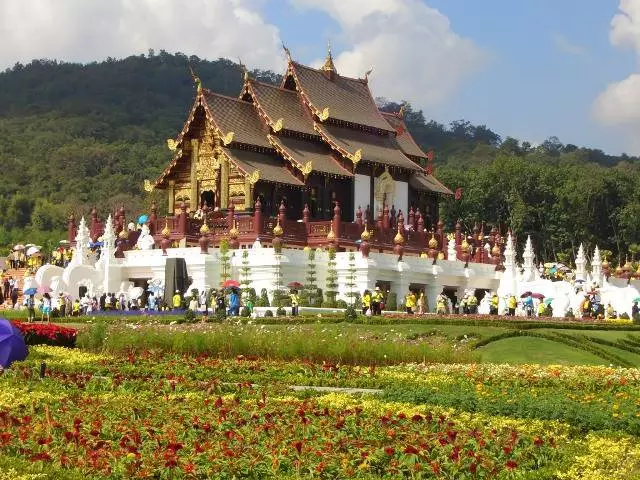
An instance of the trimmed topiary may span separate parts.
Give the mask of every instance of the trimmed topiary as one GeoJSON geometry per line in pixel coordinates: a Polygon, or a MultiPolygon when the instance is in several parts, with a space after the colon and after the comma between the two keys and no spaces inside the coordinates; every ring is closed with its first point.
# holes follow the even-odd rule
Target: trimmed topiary
{"type": "Polygon", "coordinates": [[[264,315],[264,317],[273,317],[274,315],[272,311],[271,310],[267,310],[264,315]]]}
{"type": "Polygon", "coordinates": [[[280,317],[281,316],[286,316],[286,310],[282,307],[278,307],[277,312],[276,310],[276,315],[280,317]]]}
{"type": "Polygon", "coordinates": [[[358,314],[354,306],[348,306],[345,311],[344,313],[345,321],[353,321],[357,319],[358,315],[358,314]]]}
{"type": "Polygon", "coordinates": [[[244,308],[243,306],[240,312],[240,316],[245,318],[250,316],[251,314],[251,312],[248,307],[245,306],[244,308]]]}

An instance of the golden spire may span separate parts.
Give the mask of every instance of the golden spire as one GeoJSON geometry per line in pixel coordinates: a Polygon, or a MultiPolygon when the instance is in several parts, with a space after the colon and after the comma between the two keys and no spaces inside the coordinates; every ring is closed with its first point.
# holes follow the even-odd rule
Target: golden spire
{"type": "Polygon", "coordinates": [[[328,234],[327,235],[327,240],[331,242],[333,242],[334,241],[336,237],[334,232],[333,229],[333,225],[331,222],[330,226],[330,230],[328,234]]]}
{"type": "Polygon", "coordinates": [[[285,53],[287,57],[288,61],[292,61],[290,60],[292,59],[290,50],[285,46],[284,42],[282,42],[282,47],[285,52],[285,53]]]}
{"type": "Polygon", "coordinates": [[[367,226],[367,222],[365,222],[365,226],[364,230],[361,234],[361,240],[366,241],[370,240],[371,234],[368,230],[367,226]]]}
{"type": "Polygon", "coordinates": [[[235,218],[233,224],[233,225],[229,232],[229,236],[233,239],[237,238],[239,234],[239,232],[237,228],[237,223],[235,218]]]}
{"type": "Polygon", "coordinates": [[[281,226],[280,225],[280,220],[278,216],[276,225],[273,229],[273,234],[276,236],[280,236],[283,234],[283,230],[281,226]]]}
{"type": "Polygon", "coordinates": [[[337,73],[336,70],[333,60],[332,56],[331,47],[330,43],[328,43],[328,51],[327,56],[325,60],[325,62],[322,68],[323,71],[337,73]]]}
{"type": "Polygon", "coordinates": [[[461,246],[462,253],[463,252],[467,253],[470,247],[469,243],[468,243],[466,238],[462,241],[461,246]]]}
{"type": "Polygon", "coordinates": [[[404,244],[405,240],[405,239],[401,232],[401,227],[399,224],[398,228],[397,233],[394,238],[394,243],[398,245],[404,244]]]}
{"type": "Polygon", "coordinates": [[[202,88],[202,83],[200,79],[196,74],[191,66],[189,64],[189,68],[191,76],[196,86],[197,92],[201,92],[202,88]]]}
{"type": "Polygon", "coordinates": [[[428,243],[429,248],[434,249],[435,249],[438,247],[438,243],[434,236],[434,235],[433,231],[431,234],[431,238],[428,243]]]}
{"type": "Polygon", "coordinates": [[[161,232],[164,237],[169,237],[171,231],[168,226],[168,217],[166,217],[165,220],[165,226],[161,232]]]}

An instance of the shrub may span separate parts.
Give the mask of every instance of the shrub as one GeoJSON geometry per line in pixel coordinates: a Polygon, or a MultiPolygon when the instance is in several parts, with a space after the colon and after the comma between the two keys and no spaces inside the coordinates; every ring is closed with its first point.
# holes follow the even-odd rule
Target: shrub
{"type": "Polygon", "coordinates": [[[261,291],[260,297],[255,304],[256,306],[263,307],[270,307],[270,304],[267,291],[264,287],[261,291]]]}
{"type": "Polygon", "coordinates": [[[323,291],[320,287],[316,289],[316,294],[313,296],[311,304],[312,307],[320,308],[322,306],[323,302],[323,291]]]}
{"type": "Polygon", "coordinates": [[[337,300],[335,304],[336,308],[345,309],[349,306],[348,305],[346,301],[342,300],[337,300]]]}
{"type": "Polygon", "coordinates": [[[27,345],[46,345],[68,347],[74,347],[76,342],[77,330],[72,328],[63,327],[51,324],[42,324],[28,323],[13,321],[13,325],[17,327],[21,332],[27,345]]]}
{"type": "Polygon", "coordinates": [[[385,306],[385,310],[396,311],[398,308],[397,298],[397,294],[393,292],[389,292],[387,296],[387,300],[385,306]]]}
{"type": "Polygon", "coordinates": [[[184,316],[184,321],[187,323],[194,323],[197,321],[197,317],[196,312],[195,312],[191,310],[186,310],[184,316]]]}
{"type": "Polygon", "coordinates": [[[280,317],[281,316],[286,316],[286,310],[282,307],[278,307],[276,311],[276,315],[280,317]]]}
{"type": "Polygon", "coordinates": [[[274,315],[272,311],[271,310],[267,310],[264,315],[264,317],[273,317],[274,315]]]}
{"type": "Polygon", "coordinates": [[[250,317],[251,313],[251,312],[247,306],[241,308],[240,315],[242,317],[250,317]]]}
{"type": "Polygon", "coordinates": [[[625,312],[626,313],[622,313],[619,317],[619,318],[624,320],[628,320],[630,319],[629,315],[625,312]]]}
{"type": "Polygon", "coordinates": [[[633,316],[633,323],[636,324],[640,324],[640,314],[637,314],[633,316]]]}
{"type": "Polygon", "coordinates": [[[221,322],[225,320],[227,316],[226,311],[225,309],[220,309],[216,311],[215,317],[218,322],[221,322]]]}
{"type": "Polygon", "coordinates": [[[353,321],[357,319],[358,315],[358,314],[354,306],[351,305],[346,308],[344,315],[345,321],[353,321]]]}

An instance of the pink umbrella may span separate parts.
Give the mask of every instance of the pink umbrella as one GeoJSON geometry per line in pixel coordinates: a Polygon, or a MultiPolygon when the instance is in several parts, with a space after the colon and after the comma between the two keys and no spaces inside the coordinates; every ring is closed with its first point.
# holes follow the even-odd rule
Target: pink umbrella
{"type": "Polygon", "coordinates": [[[37,293],[43,294],[45,293],[49,293],[53,290],[52,289],[46,286],[39,286],[37,290],[37,293]]]}

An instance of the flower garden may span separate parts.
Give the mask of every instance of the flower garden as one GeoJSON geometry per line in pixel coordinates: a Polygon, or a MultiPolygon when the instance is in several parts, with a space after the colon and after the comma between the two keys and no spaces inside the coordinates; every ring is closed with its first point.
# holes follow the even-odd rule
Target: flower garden
{"type": "MultiPolygon", "coordinates": [[[[0,479],[205,478],[375,478],[512,479],[624,479],[640,477],[640,369],[599,366],[482,364],[474,345],[505,333],[495,326],[472,329],[468,325],[410,326],[297,325],[277,326],[178,325],[159,327],[132,325],[96,325],[79,331],[75,349],[46,345],[31,346],[28,361],[16,363],[0,376],[0,479]],[[414,361],[429,352],[426,361],[414,361]]],[[[633,348],[635,333],[612,331],[575,332],[633,348]]],[[[72,330],[51,325],[49,330],[72,330]]],[[[49,334],[64,341],[62,333],[49,334]]]]}

